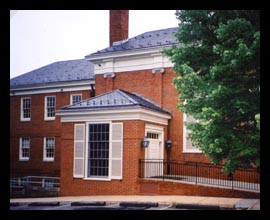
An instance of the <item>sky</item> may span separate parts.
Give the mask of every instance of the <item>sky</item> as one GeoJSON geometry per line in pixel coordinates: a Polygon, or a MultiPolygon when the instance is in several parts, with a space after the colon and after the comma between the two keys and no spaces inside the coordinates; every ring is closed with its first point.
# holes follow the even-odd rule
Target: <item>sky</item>
{"type": "MultiPolygon", "coordinates": [[[[82,59],[87,55],[105,48],[109,46],[109,10],[23,10],[13,11],[10,11],[10,79],[36,69],[58,61],[77,59],[82,59]]],[[[178,26],[178,21],[175,15],[175,10],[129,10],[129,39],[145,32],[178,26]]]]}

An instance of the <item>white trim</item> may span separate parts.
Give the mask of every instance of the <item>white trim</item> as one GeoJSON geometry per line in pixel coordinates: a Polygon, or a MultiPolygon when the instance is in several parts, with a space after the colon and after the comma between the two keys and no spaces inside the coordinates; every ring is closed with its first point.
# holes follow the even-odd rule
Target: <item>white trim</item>
{"type": "Polygon", "coordinates": [[[55,97],[55,111],[56,109],[56,96],[54,95],[50,95],[52,96],[45,96],[45,100],[44,104],[45,102],[44,107],[44,120],[47,121],[55,120],[55,116],[53,117],[48,117],[47,114],[47,97],[55,97]]]}
{"type": "Polygon", "coordinates": [[[20,121],[24,122],[25,121],[31,121],[31,103],[32,105],[31,101],[31,97],[21,97],[20,110],[20,121]],[[30,104],[31,102],[30,107],[30,118],[23,118],[23,100],[25,99],[30,99],[30,104]]]}
{"type": "Polygon", "coordinates": [[[20,137],[19,142],[19,161],[29,161],[30,159],[30,137],[20,137]],[[28,138],[29,140],[29,157],[22,157],[22,138],[28,138]]]}
{"type": "Polygon", "coordinates": [[[145,126],[145,130],[149,131],[150,132],[164,132],[164,127],[159,126],[150,124],[146,124],[145,126]]]}
{"type": "MultiPolygon", "coordinates": [[[[82,93],[79,93],[75,94],[70,94],[70,105],[72,105],[73,104],[73,96],[81,96],[81,102],[82,100],[82,93]]],[[[75,104],[77,103],[74,103],[74,105],[75,104]]]]}
{"type": "Polygon", "coordinates": [[[56,146],[55,141],[55,137],[50,137],[52,136],[48,137],[44,137],[43,146],[43,162],[53,162],[55,157],[55,144],[56,146]],[[52,158],[47,158],[46,155],[46,139],[49,138],[54,138],[54,157],[52,158]]]}
{"type": "Polygon", "coordinates": [[[187,149],[186,146],[187,138],[186,140],[187,134],[187,129],[184,123],[185,121],[186,123],[186,117],[187,117],[186,113],[183,113],[183,148],[182,153],[201,153],[203,152],[198,149],[194,147],[194,149],[187,149]]]}
{"type": "Polygon", "coordinates": [[[89,180],[94,181],[92,180],[99,181],[111,181],[111,179],[109,178],[96,178],[92,177],[94,178],[85,177],[85,178],[82,179],[85,180],[91,181],[89,180]]]}
{"type": "Polygon", "coordinates": [[[172,63],[166,56],[161,54],[161,50],[163,50],[166,46],[159,46],[161,47],[139,49],[109,53],[92,55],[86,56],[86,59],[90,61],[94,64],[94,73],[97,74],[113,73],[117,72],[121,72],[134,71],[147,69],[160,68],[173,67],[172,63]]]}
{"type": "Polygon", "coordinates": [[[10,96],[25,95],[39,94],[48,93],[67,92],[78,91],[91,90],[91,88],[90,84],[95,84],[95,80],[82,80],[84,81],[75,82],[77,81],[68,82],[56,83],[52,83],[52,85],[48,84],[49,85],[39,85],[26,87],[16,88],[10,89],[10,96]]]}
{"type": "Polygon", "coordinates": [[[62,110],[57,111],[56,114],[57,116],[61,116],[61,122],[77,122],[82,121],[109,120],[141,120],[164,125],[168,125],[168,119],[171,119],[171,116],[167,114],[163,113],[161,113],[146,109],[142,107],[134,107],[136,108],[124,109],[116,109],[98,110],[98,109],[94,111],[88,110],[83,111],[83,110],[62,111],[62,110]]]}

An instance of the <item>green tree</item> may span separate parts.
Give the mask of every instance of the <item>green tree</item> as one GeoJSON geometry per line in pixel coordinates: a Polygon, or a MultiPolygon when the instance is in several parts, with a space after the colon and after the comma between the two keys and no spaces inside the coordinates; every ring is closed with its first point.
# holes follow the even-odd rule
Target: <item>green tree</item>
{"type": "Polygon", "coordinates": [[[180,102],[178,106],[182,112],[192,116],[196,119],[197,123],[186,123],[187,128],[191,130],[189,137],[192,141],[194,146],[199,148],[214,164],[223,163],[225,173],[233,172],[239,167],[260,166],[260,134],[255,117],[260,111],[260,11],[254,10],[219,10],[215,11],[205,10],[181,10],[175,12],[179,22],[179,31],[175,34],[180,44],[164,51],[174,65],[174,69],[178,76],[172,80],[179,94],[180,102]]]}

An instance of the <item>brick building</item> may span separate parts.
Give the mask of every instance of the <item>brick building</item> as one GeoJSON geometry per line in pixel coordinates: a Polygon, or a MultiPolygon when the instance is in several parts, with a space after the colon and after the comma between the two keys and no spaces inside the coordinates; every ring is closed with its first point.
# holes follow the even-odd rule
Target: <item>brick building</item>
{"type": "MultiPolygon", "coordinates": [[[[119,11],[110,11],[110,46],[87,56],[82,60],[65,61],[52,64],[15,78],[11,80],[11,112],[10,116],[11,150],[10,156],[11,176],[39,175],[60,176],[60,194],[64,196],[73,195],[132,194],[146,193],[157,194],[223,195],[232,194],[230,190],[224,189],[220,191],[204,186],[191,187],[181,184],[143,180],[137,177],[141,175],[139,163],[140,159],[148,160],[151,164],[155,161],[163,161],[168,158],[173,161],[210,162],[205,156],[187,140],[187,132],[184,125],[184,120],[193,120],[177,110],[178,96],[177,92],[172,83],[172,79],[177,75],[173,72],[172,63],[162,54],[160,50],[178,43],[173,35],[179,28],[171,28],[147,32],[132,38],[128,39],[128,11],[119,11]],[[141,143],[145,136],[149,141],[149,146],[145,148],[141,143]],[[169,139],[172,143],[169,152],[165,146],[169,139]]],[[[145,176],[153,176],[165,172],[165,166],[163,162],[158,172],[155,168],[147,169],[147,164],[143,164],[145,176]]],[[[242,193],[235,193],[236,197],[242,193]]]]}

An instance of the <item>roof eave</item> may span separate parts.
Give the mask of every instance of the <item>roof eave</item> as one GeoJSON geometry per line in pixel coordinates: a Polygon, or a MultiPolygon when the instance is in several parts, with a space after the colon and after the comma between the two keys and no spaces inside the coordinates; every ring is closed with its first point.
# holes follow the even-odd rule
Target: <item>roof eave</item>
{"type": "Polygon", "coordinates": [[[93,63],[95,63],[95,61],[99,61],[105,59],[119,58],[142,55],[147,55],[155,53],[160,53],[163,49],[171,47],[174,45],[178,45],[178,43],[174,44],[171,44],[158,46],[152,47],[134,49],[130,50],[125,50],[119,51],[107,52],[96,54],[96,53],[85,56],[85,58],[93,63]]]}

